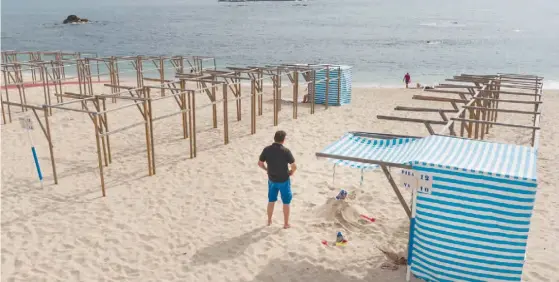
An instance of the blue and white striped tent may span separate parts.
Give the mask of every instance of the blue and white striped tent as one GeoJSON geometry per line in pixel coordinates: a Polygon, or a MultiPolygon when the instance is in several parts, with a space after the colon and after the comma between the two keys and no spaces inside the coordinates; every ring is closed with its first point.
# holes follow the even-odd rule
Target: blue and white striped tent
{"type": "MultiPolygon", "coordinates": [[[[330,79],[328,93],[328,104],[334,106],[339,106],[349,104],[351,103],[352,85],[352,67],[344,65],[337,66],[331,65],[329,69],[329,77],[330,79]],[[340,87],[340,100],[338,103],[338,66],[340,69],[341,74],[340,87]]],[[[315,104],[325,104],[326,100],[326,84],[327,86],[326,77],[328,72],[327,69],[322,69],[316,72],[316,81],[321,81],[315,85],[315,104]]]]}
{"type": "Polygon", "coordinates": [[[434,135],[423,138],[405,138],[386,140],[373,139],[348,133],[316,155],[329,158],[338,164],[363,169],[374,169],[378,164],[363,163],[366,161],[398,165],[409,165],[415,171],[432,175],[433,182],[431,194],[418,193],[415,204],[416,218],[412,219],[408,259],[413,275],[428,281],[521,281],[531,216],[537,188],[536,166],[537,148],[434,135]],[[351,159],[352,161],[343,160],[339,158],[351,159]]]}

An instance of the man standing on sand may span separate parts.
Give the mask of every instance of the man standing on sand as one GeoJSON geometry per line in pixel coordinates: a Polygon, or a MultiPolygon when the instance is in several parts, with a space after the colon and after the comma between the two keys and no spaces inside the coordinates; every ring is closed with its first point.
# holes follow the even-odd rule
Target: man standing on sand
{"type": "Polygon", "coordinates": [[[406,73],[403,80],[404,80],[405,84],[406,84],[406,88],[408,88],[408,85],[411,81],[411,77],[409,73],[406,73]]]}
{"type": "Polygon", "coordinates": [[[274,143],[264,148],[259,158],[258,166],[267,172],[268,176],[268,204],[267,208],[268,222],[268,226],[272,224],[272,219],[275,203],[277,201],[278,193],[281,193],[281,199],[283,203],[284,224],[284,228],[289,228],[290,203],[292,199],[292,195],[290,182],[290,178],[295,172],[297,168],[294,158],[290,150],[283,146],[286,135],[285,131],[280,130],[275,133],[274,138],[274,143]],[[290,170],[288,167],[290,164],[290,170]]]}

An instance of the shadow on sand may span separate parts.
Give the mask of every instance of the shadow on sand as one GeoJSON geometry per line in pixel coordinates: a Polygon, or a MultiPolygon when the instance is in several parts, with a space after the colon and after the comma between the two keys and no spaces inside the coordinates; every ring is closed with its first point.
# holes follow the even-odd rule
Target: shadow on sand
{"type": "Polygon", "coordinates": [[[274,233],[272,232],[265,232],[264,227],[260,227],[235,237],[227,239],[226,241],[219,241],[201,249],[195,253],[191,259],[193,265],[213,264],[225,260],[229,260],[233,259],[244,252],[250,245],[263,239],[274,233]]]}

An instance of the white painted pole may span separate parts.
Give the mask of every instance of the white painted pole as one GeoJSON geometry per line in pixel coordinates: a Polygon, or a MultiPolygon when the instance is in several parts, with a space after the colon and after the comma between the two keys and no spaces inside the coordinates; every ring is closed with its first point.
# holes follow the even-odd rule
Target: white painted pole
{"type": "Polygon", "coordinates": [[[416,208],[417,196],[417,192],[418,186],[417,184],[415,185],[411,185],[412,187],[412,205],[411,214],[412,212],[410,223],[409,237],[408,248],[407,269],[406,276],[406,281],[410,282],[411,276],[412,255],[413,247],[413,243],[414,235],[413,237],[415,226],[416,208]]]}

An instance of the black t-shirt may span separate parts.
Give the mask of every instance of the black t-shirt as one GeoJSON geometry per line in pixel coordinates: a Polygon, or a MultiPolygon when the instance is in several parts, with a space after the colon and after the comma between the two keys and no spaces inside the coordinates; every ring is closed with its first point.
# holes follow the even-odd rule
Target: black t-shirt
{"type": "Polygon", "coordinates": [[[279,182],[279,183],[287,181],[289,178],[289,171],[288,164],[293,164],[295,160],[290,150],[278,143],[274,143],[271,145],[266,147],[262,152],[259,158],[260,161],[268,163],[267,164],[269,180],[273,182],[279,182]]]}

